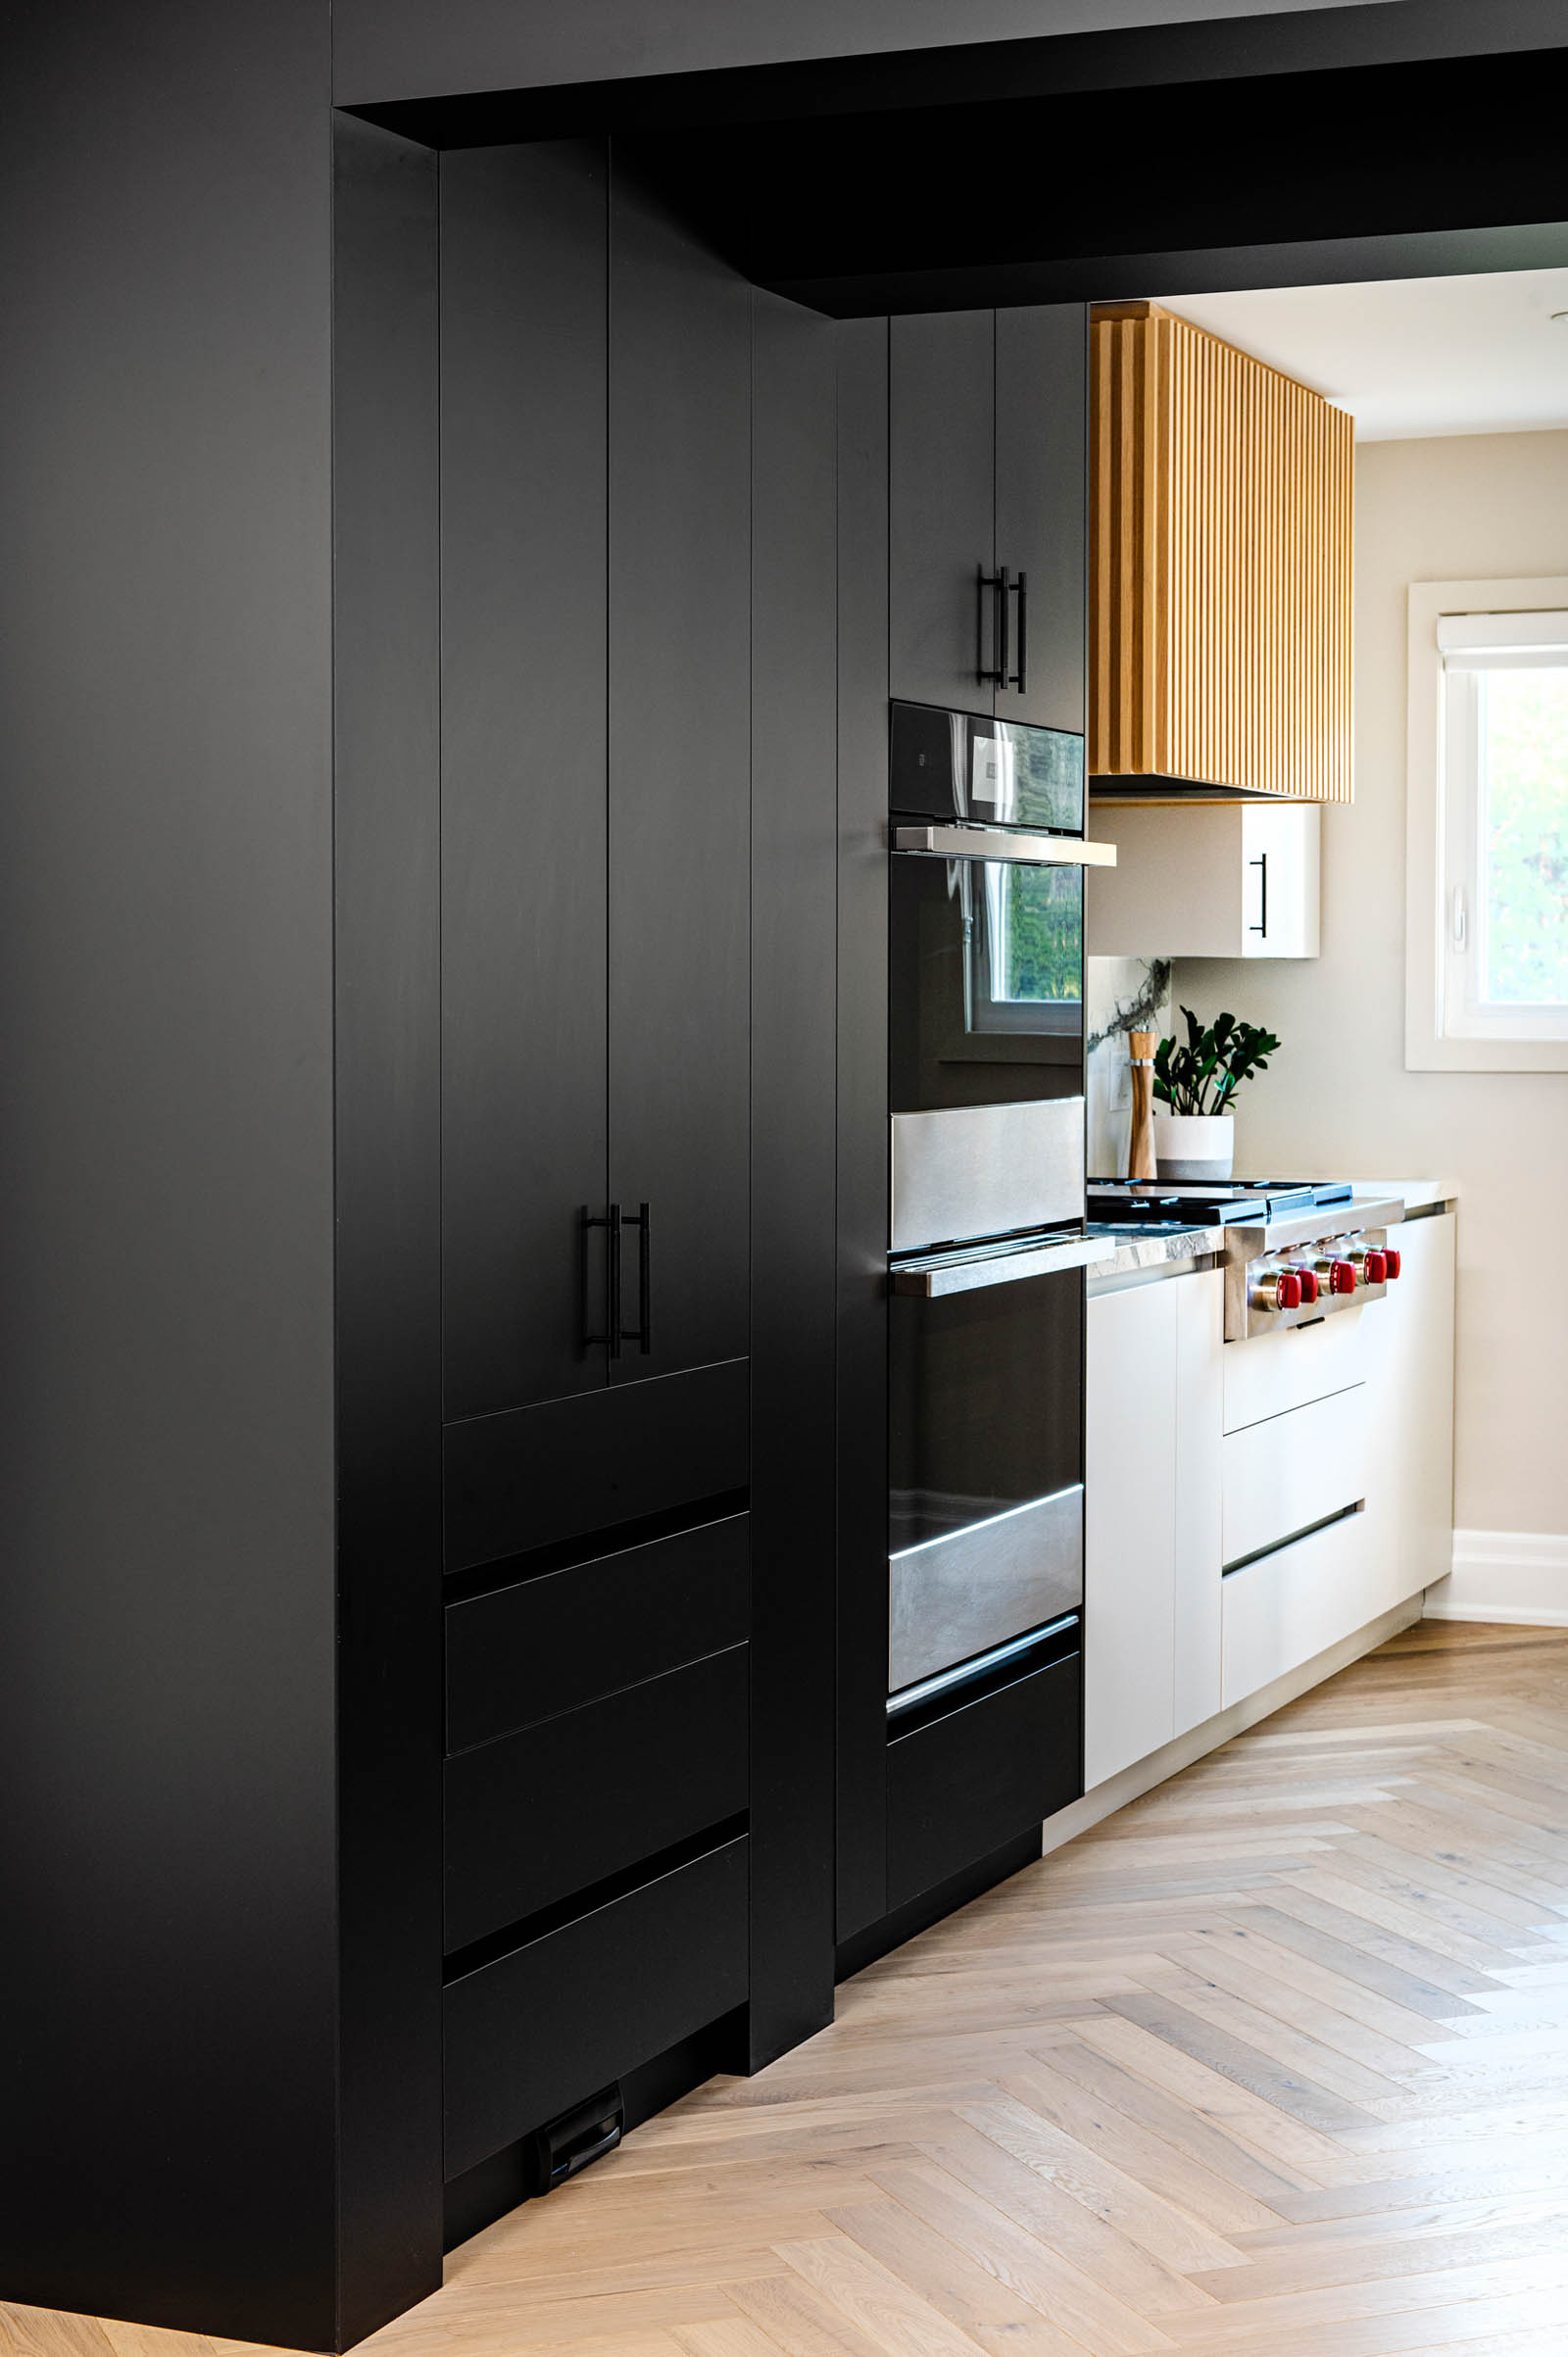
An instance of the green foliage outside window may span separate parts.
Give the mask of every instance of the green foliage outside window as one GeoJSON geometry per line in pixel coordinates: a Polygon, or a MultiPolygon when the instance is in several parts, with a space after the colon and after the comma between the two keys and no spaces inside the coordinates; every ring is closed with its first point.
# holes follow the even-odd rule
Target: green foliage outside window
{"type": "Polygon", "coordinates": [[[1487,969],[1480,994],[1486,1002],[1518,1006],[1568,1003],[1568,667],[1497,669],[1484,674],[1481,708],[1482,813],[1487,969]]]}

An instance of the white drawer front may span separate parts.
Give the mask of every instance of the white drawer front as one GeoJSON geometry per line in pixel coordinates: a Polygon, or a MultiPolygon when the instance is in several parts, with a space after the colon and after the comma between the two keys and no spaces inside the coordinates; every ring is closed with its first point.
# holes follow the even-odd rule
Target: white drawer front
{"type": "Polygon", "coordinates": [[[1229,1433],[1306,1404],[1365,1380],[1368,1357],[1364,1319],[1378,1314],[1382,1303],[1359,1304],[1325,1317],[1322,1321],[1228,1344],[1224,1355],[1224,1429],[1229,1433]]]}
{"type": "Polygon", "coordinates": [[[1223,1707],[1243,1700],[1365,1625],[1385,1607],[1386,1598],[1372,1591],[1368,1514],[1359,1511],[1225,1577],[1222,1588],[1223,1707]]]}
{"type": "Polygon", "coordinates": [[[1222,1444],[1222,1560],[1227,1565],[1289,1538],[1365,1497],[1368,1418],[1366,1389],[1360,1385],[1227,1435],[1222,1444]]]}

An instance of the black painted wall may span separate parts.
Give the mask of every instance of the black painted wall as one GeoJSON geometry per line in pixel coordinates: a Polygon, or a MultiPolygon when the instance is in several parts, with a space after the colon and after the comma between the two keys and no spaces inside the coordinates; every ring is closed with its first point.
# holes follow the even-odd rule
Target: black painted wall
{"type": "Polygon", "coordinates": [[[3,1379],[0,1501],[0,2294],[320,2346],[331,2338],[335,2053],[333,1223],[328,19],[323,0],[124,0],[123,6],[11,12],[0,231],[0,1363],[3,1379]]]}

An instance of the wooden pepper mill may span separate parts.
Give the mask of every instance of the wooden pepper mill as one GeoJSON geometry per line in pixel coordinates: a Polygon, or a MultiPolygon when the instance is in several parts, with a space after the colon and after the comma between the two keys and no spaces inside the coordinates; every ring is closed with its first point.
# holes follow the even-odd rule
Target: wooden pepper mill
{"type": "Polygon", "coordinates": [[[1153,1059],[1159,1034],[1153,1031],[1132,1030],[1129,1035],[1131,1077],[1131,1119],[1129,1140],[1128,1178],[1133,1181],[1155,1179],[1156,1169],[1152,1132],[1153,1059]]]}

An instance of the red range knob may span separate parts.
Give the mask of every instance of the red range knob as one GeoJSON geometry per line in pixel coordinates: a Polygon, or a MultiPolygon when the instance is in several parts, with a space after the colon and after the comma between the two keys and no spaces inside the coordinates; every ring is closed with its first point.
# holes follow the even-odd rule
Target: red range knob
{"type": "Polygon", "coordinates": [[[1386,1281],[1394,1281],[1399,1277],[1401,1265],[1401,1252],[1396,1248],[1386,1248],[1383,1254],[1386,1266],[1386,1281]]]}
{"type": "Polygon", "coordinates": [[[1356,1284],[1356,1273],[1353,1263],[1345,1259],[1336,1258],[1330,1263],[1329,1286],[1331,1296],[1352,1294],[1356,1284]]]}
{"type": "Polygon", "coordinates": [[[1362,1263],[1363,1279],[1368,1286],[1378,1286],[1386,1283],[1388,1270],[1387,1254],[1381,1250],[1371,1249],[1365,1252],[1362,1263]]]}
{"type": "Polygon", "coordinates": [[[1277,1281],[1277,1296],[1280,1308],[1286,1310],[1294,1309],[1301,1305],[1303,1295],[1303,1282],[1300,1274],[1293,1270],[1281,1271],[1277,1281]]]}
{"type": "Polygon", "coordinates": [[[1319,1292],[1319,1281],[1315,1270],[1303,1268],[1298,1272],[1300,1291],[1301,1304],[1310,1306],[1317,1302],[1319,1292]]]}

